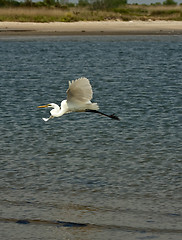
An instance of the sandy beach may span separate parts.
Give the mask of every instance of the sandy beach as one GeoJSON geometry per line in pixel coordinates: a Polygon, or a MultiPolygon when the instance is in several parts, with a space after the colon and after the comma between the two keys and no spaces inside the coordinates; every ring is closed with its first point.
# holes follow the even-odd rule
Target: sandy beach
{"type": "Polygon", "coordinates": [[[131,21],[127,22],[119,21],[110,21],[90,22],[86,22],[73,22],[69,23],[61,22],[39,23],[26,22],[0,22],[0,36],[11,35],[182,35],[182,22],[178,21],[131,21]]]}

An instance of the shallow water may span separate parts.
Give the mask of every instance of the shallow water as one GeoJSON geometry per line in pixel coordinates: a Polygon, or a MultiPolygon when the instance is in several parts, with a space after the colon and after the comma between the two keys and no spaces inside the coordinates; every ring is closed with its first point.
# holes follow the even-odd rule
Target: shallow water
{"type": "Polygon", "coordinates": [[[0,114],[1,118],[0,127],[1,136],[0,141],[1,150],[0,155],[0,211],[1,239],[77,239],[81,240],[108,239],[166,239],[173,239],[178,240],[182,238],[182,176],[182,142],[182,78],[182,36],[176,36],[76,36],[68,37],[19,37],[9,38],[5,37],[0,39],[0,93],[1,103],[0,114]],[[36,106],[52,102],[59,103],[65,98],[69,80],[73,80],[82,76],[89,78],[94,90],[94,101],[99,104],[100,110],[108,114],[115,113],[120,117],[121,122],[90,113],[72,113],[46,123],[40,118],[49,116],[49,110],[40,110],[36,106]],[[87,224],[81,227],[76,223],[87,224]]]}

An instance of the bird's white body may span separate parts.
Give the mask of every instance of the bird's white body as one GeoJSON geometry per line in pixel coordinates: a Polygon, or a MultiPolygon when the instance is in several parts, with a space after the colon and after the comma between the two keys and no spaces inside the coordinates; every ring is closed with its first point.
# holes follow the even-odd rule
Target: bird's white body
{"type": "Polygon", "coordinates": [[[67,113],[74,112],[83,112],[87,110],[98,110],[99,108],[97,103],[92,103],[91,100],[93,95],[92,88],[88,79],[83,77],[71,82],[69,82],[69,87],[67,91],[67,100],[62,100],[60,108],[57,104],[53,103],[48,104],[43,106],[39,106],[39,108],[48,107],[54,108],[50,111],[51,116],[48,118],[43,118],[44,121],[48,121],[50,119],[55,117],[59,117],[67,113]]]}

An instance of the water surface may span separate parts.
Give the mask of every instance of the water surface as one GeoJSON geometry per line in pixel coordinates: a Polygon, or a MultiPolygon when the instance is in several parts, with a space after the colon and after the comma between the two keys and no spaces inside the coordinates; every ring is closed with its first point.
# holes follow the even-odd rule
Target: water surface
{"type": "Polygon", "coordinates": [[[182,72],[182,36],[177,36],[84,36],[62,37],[28,37],[0,38],[0,96],[1,100],[0,117],[1,146],[0,157],[0,211],[1,239],[77,239],[81,240],[108,239],[166,239],[178,240],[182,238],[182,195],[181,191],[182,185],[181,171],[182,150],[182,82],[181,78],[182,72]],[[38,105],[54,102],[58,104],[65,98],[69,80],[73,80],[82,76],[89,78],[94,90],[94,101],[99,104],[100,110],[108,114],[115,113],[120,117],[121,121],[116,121],[97,115],[89,113],[78,113],[68,114],[45,123],[41,118],[49,116],[49,111],[37,109],[38,105]],[[55,221],[79,223],[87,224],[83,227],[62,226],[55,221]],[[30,224],[20,224],[19,220],[27,220],[30,224]]]}

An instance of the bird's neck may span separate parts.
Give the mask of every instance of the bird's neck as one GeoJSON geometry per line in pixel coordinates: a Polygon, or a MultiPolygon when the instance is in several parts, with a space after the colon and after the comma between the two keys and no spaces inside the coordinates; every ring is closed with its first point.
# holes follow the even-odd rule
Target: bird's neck
{"type": "Polygon", "coordinates": [[[54,117],[59,117],[66,113],[68,108],[67,107],[67,101],[65,100],[64,101],[63,100],[61,104],[61,108],[56,104],[54,105],[52,110],[51,111],[51,115],[54,117]]]}
{"type": "Polygon", "coordinates": [[[53,108],[54,109],[57,111],[60,111],[60,108],[56,103],[53,108]]]}
{"type": "Polygon", "coordinates": [[[53,117],[58,117],[59,116],[61,111],[60,107],[56,104],[52,105],[53,108],[50,112],[53,117]]]}

